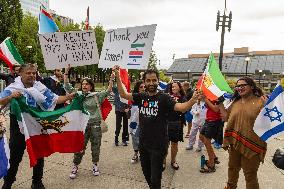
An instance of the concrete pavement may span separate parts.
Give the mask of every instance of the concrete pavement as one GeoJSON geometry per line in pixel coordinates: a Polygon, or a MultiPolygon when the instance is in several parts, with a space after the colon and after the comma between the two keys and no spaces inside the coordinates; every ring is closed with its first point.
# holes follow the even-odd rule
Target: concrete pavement
{"type": "MultiPolygon", "coordinates": [[[[91,152],[89,146],[79,168],[79,174],[77,178],[73,180],[69,179],[69,175],[72,164],[73,154],[54,154],[45,159],[45,171],[43,181],[47,189],[61,189],[65,188],[80,189],[89,189],[94,188],[105,189],[109,189],[113,188],[118,189],[143,189],[148,187],[141,170],[140,164],[131,164],[130,160],[132,156],[132,148],[131,144],[126,147],[121,146],[117,147],[114,146],[115,115],[112,111],[107,121],[110,127],[109,131],[103,135],[99,166],[101,174],[99,177],[94,177],[92,174],[91,152]]],[[[217,150],[218,156],[222,163],[218,165],[215,173],[209,174],[203,174],[199,173],[200,161],[200,154],[194,151],[185,151],[187,140],[185,142],[180,144],[178,156],[178,162],[181,168],[175,172],[170,166],[170,158],[168,158],[166,171],[164,171],[162,183],[163,188],[178,189],[222,189],[226,183],[228,155],[223,149],[217,150]]],[[[260,187],[264,189],[280,189],[284,188],[284,172],[276,168],[271,161],[271,157],[278,146],[284,146],[284,134],[282,138],[274,139],[268,145],[268,152],[264,164],[260,165],[259,176],[260,187]]],[[[17,175],[17,180],[12,188],[28,189],[31,185],[32,170],[29,166],[29,160],[26,152],[17,175]]],[[[241,189],[245,188],[245,183],[243,174],[241,170],[240,174],[239,187],[241,189]]],[[[0,183],[2,186],[3,179],[0,183]]]]}

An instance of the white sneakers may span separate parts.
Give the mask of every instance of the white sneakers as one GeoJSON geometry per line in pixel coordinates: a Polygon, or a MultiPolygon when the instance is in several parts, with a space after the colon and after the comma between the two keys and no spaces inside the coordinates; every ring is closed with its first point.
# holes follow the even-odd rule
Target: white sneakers
{"type": "MultiPolygon", "coordinates": [[[[73,165],[70,175],[69,174],[70,179],[75,179],[77,177],[78,171],[78,166],[74,165],[73,165]]],[[[99,176],[100,175],[98,167],[95,163],[93,166],[92,172],[94,176],[99,176]]]]}
{"type": "Polygon", "coordinates": [[[94,176],[99,176],[100,175],[98,167],[95,163],[93,166],[93,171],[92,171],[94,176]]]}
{"type": "Polygon", "coordinates": [[[75,179],[77,176],[78,170],[78,166],[74,165],[72,169],[69,177],[72,179],[75,179]]]}

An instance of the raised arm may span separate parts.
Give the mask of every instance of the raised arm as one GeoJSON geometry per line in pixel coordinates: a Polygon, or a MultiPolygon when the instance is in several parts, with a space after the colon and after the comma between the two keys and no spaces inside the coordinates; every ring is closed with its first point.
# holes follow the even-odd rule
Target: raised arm
{"type": "Polygon", "coordinates": [[[57,100],[56,104],[62,104],[69,100],[72,100],[75,96],[76,93],[70,93],[72,94],[67,94],[64,96],[59,96],[57,100]]]}
{"type": "Polygon", "coordinates": [[[110,77],[109,85],[108,86],[107,91],[110,92],[112,91],[113,85],[113,81],[115,77],[115,73],[112,73],[110,77]]]}
{"type": "Polygon", "coordinates": [[[196,99],[198,99],[202,98],[202,92],[198,91],[195,91],[193,94],[192,98],[186,102],[182,103],[176,103],[174,107],[174,110],[177,111],[183,112],[183,113],[187,111],[196,103],[196,99]]]}
{"type": "Polygon", "coordinates": [[[133,101],[133,98],[132,93],[128,93],[127,90],[126,92],[121,81],[119,71],[119,67],[117,66],[116,65],[113,69],[115,73],[117,82],[117,88],[120,96],[125,99],[128,100],[133,101]]]}
{"type": "Polygon", "coordinates": [[[204,100],[208,107],[214,111],[215,112],[219,112],[220,110],[219,106],[218,105],[214,105],[211,101],[206,98],[204,98],[204,100]]]}

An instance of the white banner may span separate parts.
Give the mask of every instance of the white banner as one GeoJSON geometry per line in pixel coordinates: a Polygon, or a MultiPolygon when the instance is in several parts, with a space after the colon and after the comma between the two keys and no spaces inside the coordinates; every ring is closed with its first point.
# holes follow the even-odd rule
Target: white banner
{"type": "Polygon", "coordinates": [[[116,65],[118,65],[123,68],[132,69],[147,69],[149,58],[153,43],[156,27],[155,23],[154,25],[139,26],[135,27],[123,28],[111,30],[106,31],[103,47],[100,58],[99,63],[99,68],[111,68],[116,65]]]}
{"type": "Polygon", "coordinates": [[[95,35],[94,31],[73,31],[71,32],[62,32],[42,34],[39,35],[39,38],[43,55],[46,68],[48,70],[58,69],[67,67],[69,63],[73,67],[81,66],[85,65],[98,64],[99,58],[98,52],[95,35]]]}

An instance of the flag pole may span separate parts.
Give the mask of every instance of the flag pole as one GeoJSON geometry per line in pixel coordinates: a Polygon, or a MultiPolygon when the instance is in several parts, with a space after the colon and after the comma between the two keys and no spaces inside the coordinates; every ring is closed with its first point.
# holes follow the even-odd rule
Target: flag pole
{"type": "MultiPolygon", "coordinates": [[[[0,86],[2,92],[4,88],[4,84],[2,79],[1,81],[1,85],[0,86]]],[[[1,73],[4,73],[3,63],[1,63],[1,73]]]]}

